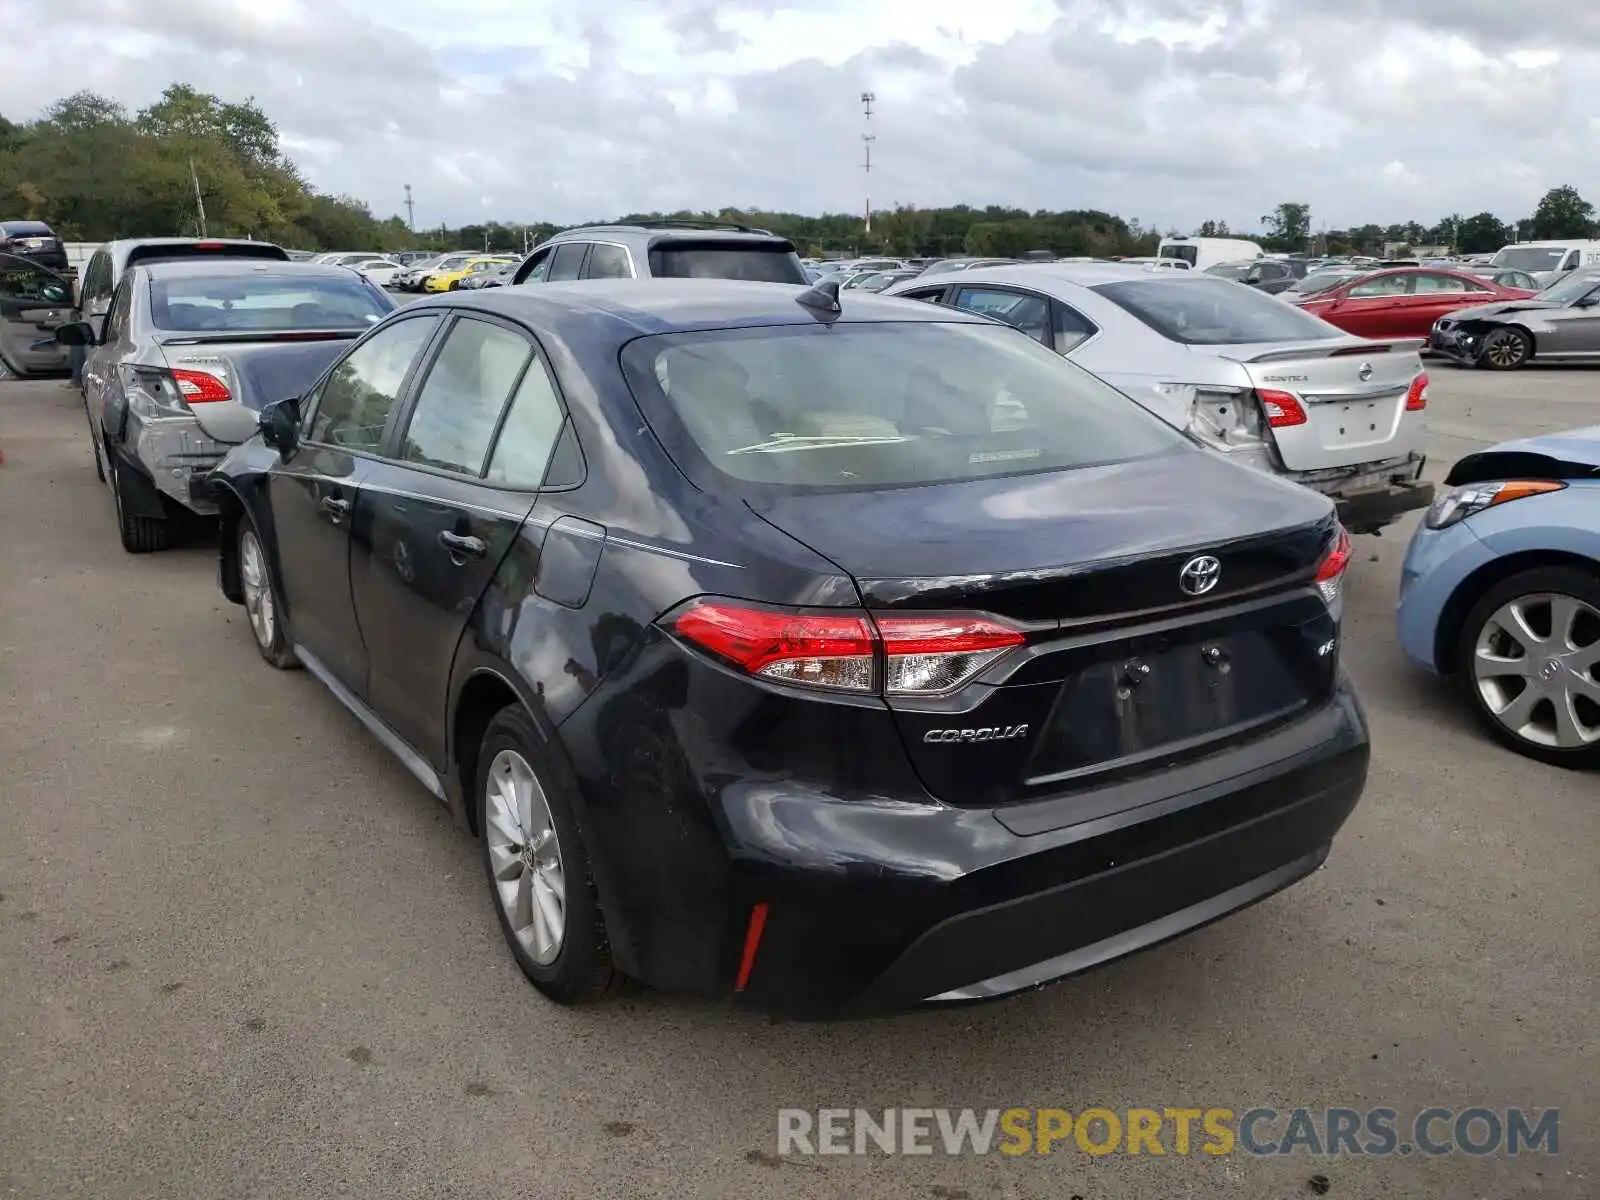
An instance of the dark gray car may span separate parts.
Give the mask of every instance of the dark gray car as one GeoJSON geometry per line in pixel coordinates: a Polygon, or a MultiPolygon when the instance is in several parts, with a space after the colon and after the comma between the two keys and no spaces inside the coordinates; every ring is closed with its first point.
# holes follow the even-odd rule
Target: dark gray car
{"type": "Polygon", "coordinates": [[[1515,370],[1534,361],[1600,361],[1600,267],[1573,271],[1530,298],[1498,302],[1454,311],[1434,323],[1429,346],[1438,353],[1462,363],[1495,370],[1515,370]]]}
{"type": "Polygon", "coordinates": [[[686,222],[666,222],[649,225],[596,225],[564,230],[538,247],[520,264],[510,282],[516,284],[594,279],[665,278],[707,278],[800,284],[810,282],[792,242],[768,231],[744,226],[686,222]]]}
{"type": "Polygon", "coordinates": [[[345,347],[398,306],[381,289],[346,268],[294,262],[194,259],[132,267],[119,284],[102,327],[84,321],[63,325],[55,335],[65,345],[85,345],[84,396],[97,472],[112,490],[121,541],[130,553],[166,549],[170,517],[182,510],[205,514],[216,510],[204,477],[230,450],[256,433],[259,411],[270,403],[302,394],[345,347]]]}

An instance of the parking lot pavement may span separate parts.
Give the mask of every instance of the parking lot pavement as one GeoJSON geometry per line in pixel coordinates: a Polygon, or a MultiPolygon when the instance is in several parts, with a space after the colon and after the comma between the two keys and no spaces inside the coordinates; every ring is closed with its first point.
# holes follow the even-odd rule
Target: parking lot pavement
{"type": "MultiPolygon", "coordinates": [[[[648,994],[584,1011],[554,1009],[523,981],[500,940],[473,843],[312,678],[263,666],[239,610],[217,594],[209,544],[136,558],[120,551],[75,394],[57,383],[0,384],[0,677],[10,698],[0,722],[0,1195],[47,1198],[419,1196],[1083,1198],[1196,1195],[1299,1197],[1322,1175],[1333,1197],[1591,1197],[1600,1193],[1596,1118],[1598,780],[1525,762],[1480,738],[1449,691],[1408,669],[1391,639],[1391,609],[1407,529],[1357,541],[1343,654],[1370,710],[1376,744],[1370,787],[1323,870],[1285,894],[1161,949],[1008,1002],[840,1025],[779,1024],[707,1002],[648,994]],[[776,1158],[779,1108],[998,1107],[1393,1107],[1407,1116],[1430,1106],[1561,1107],[1559,1156],[1330,1158],[1181,1155],[1091,1157],[1063,1141],[1050,1156],[776,1158]]],[[[1507,434],[1600,422],[1600,373],[1529,371],[1509,378],[1434,368],[1434,466],[1507,434]]]]}

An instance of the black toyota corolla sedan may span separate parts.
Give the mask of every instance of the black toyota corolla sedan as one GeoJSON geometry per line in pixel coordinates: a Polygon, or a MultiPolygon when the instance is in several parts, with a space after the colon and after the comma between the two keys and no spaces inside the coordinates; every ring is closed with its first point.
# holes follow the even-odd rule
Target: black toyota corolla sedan
{"type": "Polygon", "coordinates": [[[1179,935],[1278,891],[1316,869],[1363,789],[1370,754],[1364,716],[1338,666],[1340,585],[1350,546],[1326,498],[1204,451],[1124,396],[1005,325],[937,306],[815,287],[699,280],[568,283],[457,294],[400,309],[355,343],[303,397],[276,405],[212,476],[224,508],[220,580],[272,665],[307,667],[480,839],[490,892],[511,951],[531,981],[560,1003],[599,998],[626,977],[803,1016],[830,1016],[991,997],[1038,985],[1179,935]]]}

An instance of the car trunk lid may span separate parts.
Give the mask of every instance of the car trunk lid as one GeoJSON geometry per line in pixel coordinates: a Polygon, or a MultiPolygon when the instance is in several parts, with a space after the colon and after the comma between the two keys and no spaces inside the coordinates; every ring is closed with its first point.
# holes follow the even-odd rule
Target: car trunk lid
{"type": "Polygon", "coordinates": [[[270,403],[302,395],[344,350],[356,331],[297,331],[274,335],[257,333],[239,334],[177,335],[163,339],[161,348],[178,389],[204,432],[217,441],[232,444],[243,442],[256,433],[259,412],[270,403]]]}
{"type": "Polygon", "coordinates": [[[1233,360],[1241,365],[1269,420],[1273,440],[1285,469],[1297,471],[1345,467],[1399,457],[1421,448],[1423,418],[1406,407],[1409,390],[1422,371],[1419,340],[1372,341],[1343,339],[1271,346],[1207,347],[1205,352],[1233,360]],[[1280,400],[1285,395],[1292,398],[1292,405],[1280,400]]]}
{"type": "Polygon", "coordinates": [[[1337,529],[1328,501],[1306,490],[1197,452],[1069,472],[860,493],[797,495],[751,504],[766,520],[835,562],[853,577],[868,609],[878,615],[983,613],[1023,630],[1027,643],[1005,653],[952,696],[888,698],[906,748],[929,792],[954,805],[998,805],[1132,777],[1263,731],[1328,698],[1334,687],[1336,620],[1312,581],[1337,529]],[[1188,576],[1201,594],[1183,590],[1188,576]]]}

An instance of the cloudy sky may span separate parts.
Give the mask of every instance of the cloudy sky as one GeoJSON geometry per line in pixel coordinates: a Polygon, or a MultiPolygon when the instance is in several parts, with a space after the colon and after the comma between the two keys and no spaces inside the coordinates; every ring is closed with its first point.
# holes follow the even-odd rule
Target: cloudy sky
{"type": "Polygon", "coordinates": [[[381,215],[402,211],[403,184],[414,185],[417,225],[482,219],[575,221],[639,210],[740,206],[812,212],[862,207],[862,91],[875,92],[873,202],[1104,209],[1166,228],[1218,217],[1243,230],[1282,199],[1310,202],[1316,226],[1435,219],[1452,211],[1525,217],[1546,188],[1568,181],[1600,202],[1600,0],[0,0],[0,28],[32,31],[0,77],[0,113],[23,120],[53,98],[85,86],[139,108],[175,79],[233,100],[253,95],[278,124],[286,147],[318,187],[362,197],[381,215]]]}

